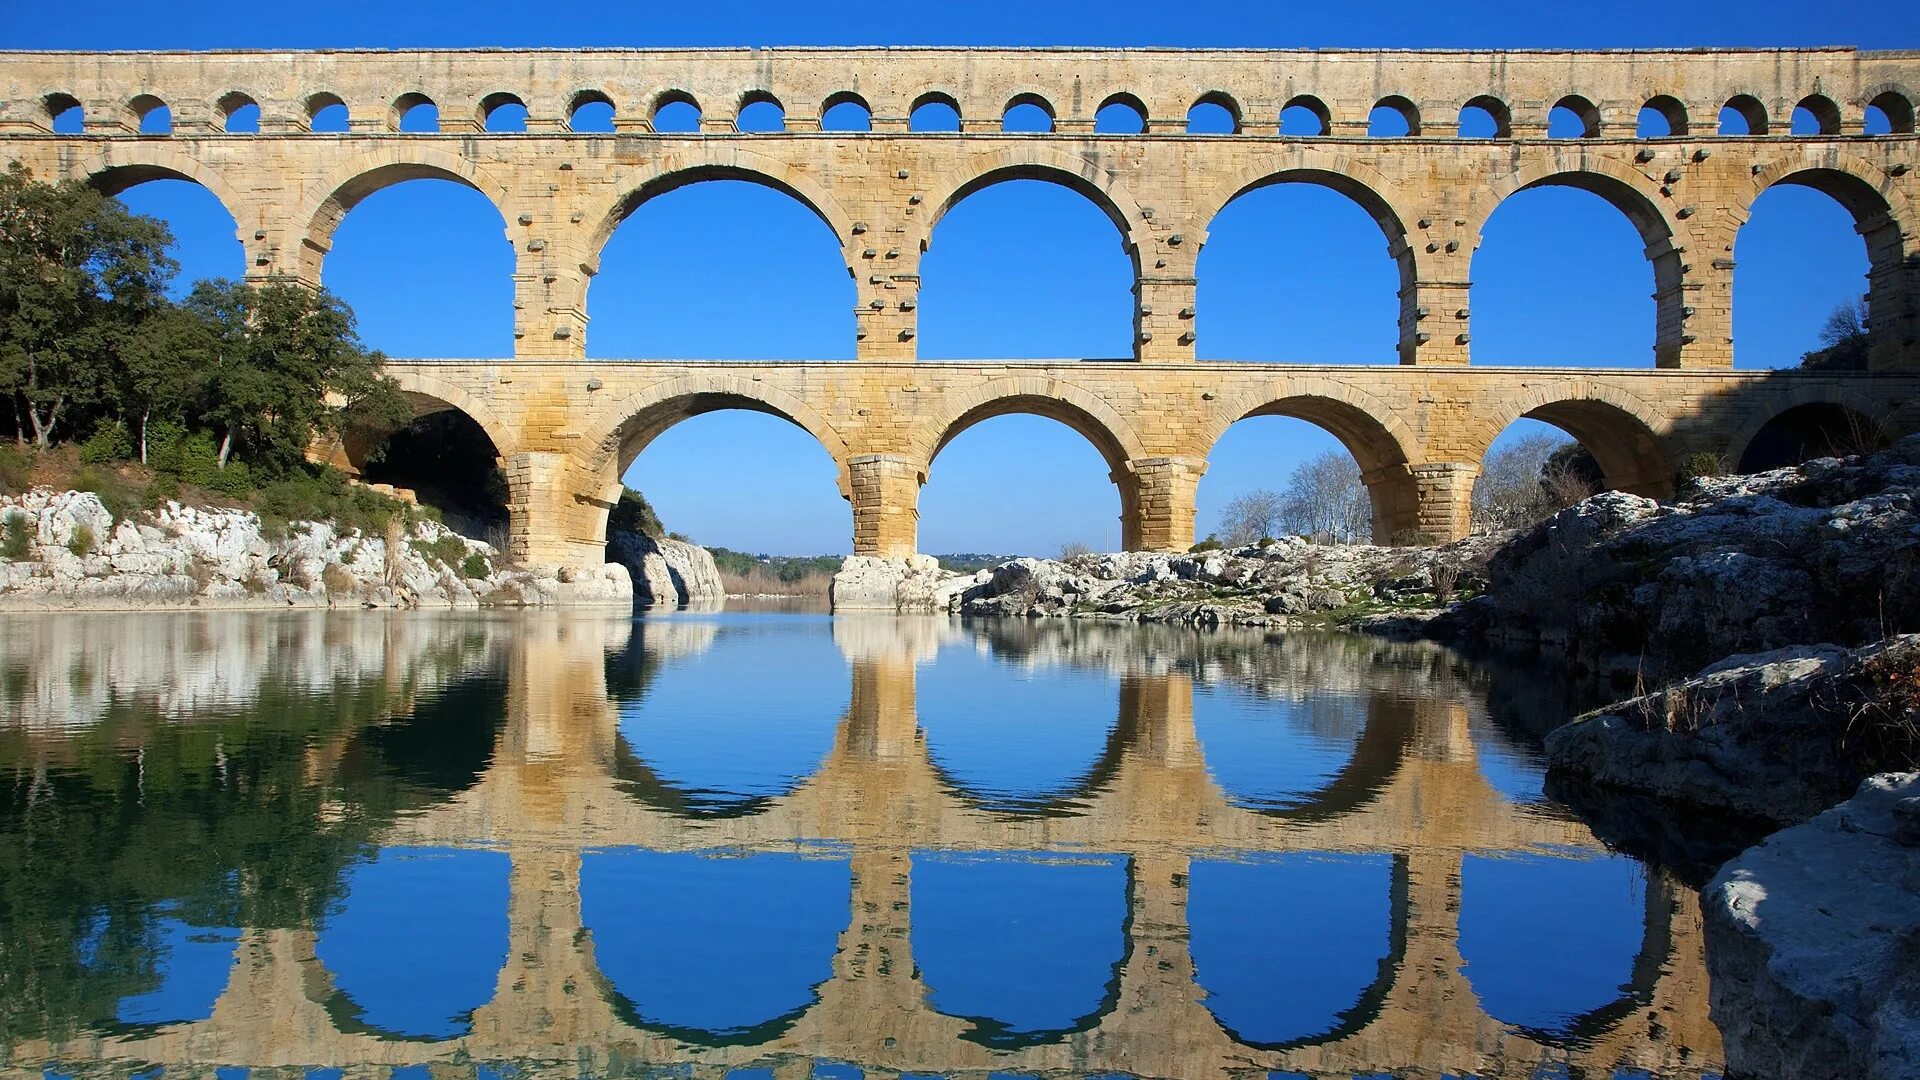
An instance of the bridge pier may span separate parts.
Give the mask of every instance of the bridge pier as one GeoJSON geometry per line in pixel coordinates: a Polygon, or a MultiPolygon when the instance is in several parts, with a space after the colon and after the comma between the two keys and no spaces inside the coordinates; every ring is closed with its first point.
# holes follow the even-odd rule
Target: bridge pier
{"type": "Polygon", "coordinates": [[[1122,514],[1122,545],[1125,550],[1185,552],[1194,544],[1197,485],[1207,466],[1203,458],[1169,456],[1127,461],[1124,472],[1116,471],[1112,477],[1121,490],[1122,514]]]}
{"type": "Polygon", "coordinates": [[[904,558],[917,552],[918,494],[926,479],[926,467],[899,454],[864,454],[848,461],[848,497],[853,509],[854,529],[853,552],[858,555],[904,558]]]}

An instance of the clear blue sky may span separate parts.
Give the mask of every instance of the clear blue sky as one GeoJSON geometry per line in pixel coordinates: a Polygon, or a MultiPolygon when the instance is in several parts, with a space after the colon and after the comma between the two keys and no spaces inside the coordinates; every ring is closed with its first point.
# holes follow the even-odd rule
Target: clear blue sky
{"type": "MultiPolygon", "coordinates": [[[[827,6],[759,3],[641,6],[580,1],[549,13],[490,0],[308,8],[179,0],[138,19],[114,7],[0,4],[0,48],[178,48],[372,46],[1031,45],[1566,47],[1853,44],[1864,48],[1920,48],[1920,15],[1898,5],[1719,4],[1455,5],[1438,18],[1433,5],[1391,0],[1356,9],[1333,5],[1247,5],[1237,10],[1112,3],[827,6]]],[[[589,354],[596,357],[850,358],[854,290],[829,230],[797,203],[753,185],[715,181],[650,201],[614,235],[589,295],[589,354]],[[743,271],[737,251],[759,252],[743,271]]],[[[986,188],[944,218],[923,263],[920,356],[927,358],[1121,357],[1130,351],[1130,271],[1114,227],[1083,198],[1030,180],[986,188]],[[993,263],[1011,236],[1028,246],[1020,261],[993,263]]],[[[1203,357],[1335,363],[1393,363],[1398,282],[1379,229],[1353,204],[1328,190],[1287,184],[1238,199],[1214,221],[1200,262],[1199,345],[1203,357]]],[[[1653,275],[1636,234],[1619,212],[1585,192],[1549,189],[1520,193],[1494,214],[1473,264],[1474,357],[1477,363],[1651,365],[1653,275]]],[[[397,356],[509,356],[512,257],[497,212],[478,194],[446,182],[416,181],[375,194],[345,218],[324,268],[325,283],[355,307],[367,343],[397,356]]],[[[852,527],[827,455],[800,430],[765,415],[726,412],[693,419],[662,435],[629,472],[670,526],[700,541],[759,552],[846,552],[852,527]]],[[[921,502],[921,550],[1051,553],[1064,541],[1117,545],[1118,498],[1101,457],[1077,435],[1050,421],[1016,415],[985,422],[955,439],[936,460],[921,502]]],[[[1738,367],[1790,366],[1808,349],[1828,311],[1865,290],[1865,247],[1842,208],[1816,192],[1778,188],[1763,197],[1737,243],[1735,332],[1738,367]]],[[[1234,426],[1218,446],[1201,489],[1200,533],[1213,529],[1223,503],[1248,488],[1282,486],[1293,463],[1339,444],[1305,422],[1260,417],[1234,426]]],[[[123,200],[171,222],[179,240],[184,279],[239,275],[242,258],[231,220],[208,193],[179,181],[135,187],[123,200]]]]}

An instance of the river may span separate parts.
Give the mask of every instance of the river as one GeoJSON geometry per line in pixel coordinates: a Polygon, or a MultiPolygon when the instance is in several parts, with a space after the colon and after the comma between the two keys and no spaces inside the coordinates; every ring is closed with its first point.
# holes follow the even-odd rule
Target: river
{"type": "Polygon", "coordinates": [[[600,615],[244,614],[59,615],[0,618],[0,1067],[17,1076],[134,1075],[368,1077],[587,1075],[706,1077],[1717,1077],[1722,1052],[1708,1012],[1698,895],[1671,870],[1610,849],[1545,789],[1535,730],[1572,707],[1565,683],[1541,666],[1481,666],[1438,647],[1331,634],[1208,632],[1052,620],[979,622],[785,613],[600,615]]]}

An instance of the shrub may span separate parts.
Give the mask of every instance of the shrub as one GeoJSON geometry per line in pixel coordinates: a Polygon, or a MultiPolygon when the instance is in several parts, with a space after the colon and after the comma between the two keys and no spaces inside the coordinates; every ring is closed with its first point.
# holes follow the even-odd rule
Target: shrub
{"type": "Polygon", "coordinates": [[[1211,535],[1196,543],[1189,549],[1190,553],[1223,550],[1223,542],[1211,535]]]}
{"type": "Polygon", "coordinates": [[[142,490],[141,485],[112,469],[93,466],[83,466],[74,472],[71,481],[73,490],[95,494],[110,514],[118,521],[149,505],[151,490],[142,490]]]}
{"type": "Polygon", "coordinates": [[[23,494],[32,487],[33,457],[30,450],[14,445],[0,444],[0,494],[23,494]]]}
{"type": "Polygon", "coordinates": [[[459,566],[469,551],[465,542],[455,535],[448,534],[431,541],[415,539],[408,541],[409,545],[420,557],[431,565],[436,562],[450,568],[459,566]]]}
{"type": "Polygon", "coordinates": [[[204,482],[204,486],[216,492],[237,498],[243,497],[251,493],[254,488],[249,467],[244,462],[230,461],[225,469],[215,468],[204,482]]]}
{"type": "Polygon", "coordinates": [[[358,587],[358,580],[341,565],[329,563],[322,571],[321,582],[329,594],[351,595],[358,587]]]}
{"type": "Polygon", "coordinates": [[[99,427],[81,446],[79,452],[80,462],[87,464],[103,464],[129,459],[133,453],[132,441],[126,429],[117,423],[99,427]]]}
{"type": "Polygon", "coordinates": [[[1697,452],[1687,457],[1681,465],[1679,480],[1683,483],[1694,479],[1726,476],[1730,471],[1727,458],[1723,455],[1710,452],[1697,452]]]}
{"type": "Polygon", "coordinates": [[[8,514],[0,528],[0,555],[11,561],[24,561],[29,559],[32,553],[33,527],[27,516],[17,512],[8,514]]]}
{"type": "Polygon", "coordinates": [[[76,526],[67,544],[68,549],[73,555],[83,558],[92,553],[96,545],[96,538],[91,526],[81,524],[76,526]]]}
{"type": "Polygon", "coordinates": [[[491,574],[491,567],[487,559],[478,550],[468,554],[459,567],[461,576],[468,579],[479,579],[487,577],[491,574]]]}
{"type": "Polygon", "coordinates": [[[1437,544],[1436,538],[1430,534],[1417,528],[1403,528],[1392,535],[1389,542],[1389,546],[1398,547],[1431,547],[1437,544]]]}

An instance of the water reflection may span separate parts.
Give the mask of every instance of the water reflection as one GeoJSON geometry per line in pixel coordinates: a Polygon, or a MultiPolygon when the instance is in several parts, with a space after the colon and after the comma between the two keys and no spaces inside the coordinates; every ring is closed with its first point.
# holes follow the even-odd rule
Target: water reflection
{"type": "Polygon", "coordinates": [[[1611,852],[1542,790],[1520,715],[1539,675],[1480,669],[1441,649],[1335,636],[1216,634],[1047,621],[986,623],[780,615],[601,619],[347,615],[46,616],[0,622],[0,1064],[133,1074],[152,1065],[374,1069],[432,1064],[434,1076],[501,1071],[696,1075],[1362,1076],[1708,1075],[1720,1052],[1707,1012],[1696,895],[1664,871],[1611,852]]]}

